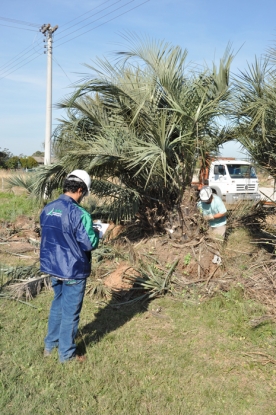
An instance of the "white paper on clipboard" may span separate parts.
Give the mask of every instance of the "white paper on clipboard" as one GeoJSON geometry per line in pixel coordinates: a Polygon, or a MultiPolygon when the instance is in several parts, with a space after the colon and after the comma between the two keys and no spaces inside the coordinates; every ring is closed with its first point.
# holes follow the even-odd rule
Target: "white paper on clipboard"
{"type": "Polygon", "coordinates": [[[103,238],[104,235],[109,226],[109,224],[107,223],[102,223],[101,221],[97,221],[93,223],[93,228],[95,228],[99,230],[99,237],[100,239],[103,238]]]}

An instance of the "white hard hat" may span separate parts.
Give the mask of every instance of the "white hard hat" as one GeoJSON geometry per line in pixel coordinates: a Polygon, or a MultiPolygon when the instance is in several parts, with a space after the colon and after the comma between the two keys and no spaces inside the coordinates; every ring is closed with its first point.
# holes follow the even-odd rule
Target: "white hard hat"
{"type": "Polygon", "coordinates": [[[208,186],[204,186],[200,191],[199,196],[201,201],[206,202],[211,198],[212,194],[212,189],[208,186]]]}
{"type": "Polygon", "coordinates": [[[83,170],[75,170],[68,174],[69,175],[65,178],[78,181],[78,179],[86,184],[87,190],[86,194],[84,196],[88,194],[90,190],[91,184],[91,179],[87,172],[83,170]],[[73,177],[70,176],[75,176],[73,177]]]}

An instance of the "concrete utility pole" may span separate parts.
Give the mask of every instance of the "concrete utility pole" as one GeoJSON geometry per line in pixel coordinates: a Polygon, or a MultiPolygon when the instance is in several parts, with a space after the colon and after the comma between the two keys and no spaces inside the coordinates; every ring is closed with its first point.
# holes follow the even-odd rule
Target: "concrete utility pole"
{"type": "Polygon", "coordinates": [[[53,41],[52,38],[52,34],[58,29],[58,25],[53,27],[49,24],[44,24],[39,31],[47,38],[43,41],[48,43],[45,45],[47,56],[47,83],[46,106],[46,125],[45,138],[44,161],[44,165],[51,165],[51,145],[52,123],[52,45],[53,41]]]}

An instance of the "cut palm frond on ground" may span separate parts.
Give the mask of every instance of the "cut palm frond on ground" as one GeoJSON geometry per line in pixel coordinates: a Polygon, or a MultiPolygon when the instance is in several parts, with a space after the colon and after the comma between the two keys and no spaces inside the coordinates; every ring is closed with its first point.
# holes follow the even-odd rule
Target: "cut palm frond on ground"
{"type": "Polygon", "coordinates": [[[140,276],[134,275],[128,275],[125,271],[124,279],[132,284],[133,288],[130,290],[137,290],[141,293],[139,295],[130,301],[133,302],[142,300],[151,299],[161,296],[170,291],[171,287],[171,278],[179,261],[178,258],[172,265],[168,272],[165,273],[155,266],[156,264],[151,265],[142,263],[139,268],[133,268],[140,276]]]}
{"type": "Polygon", "coordinates": [[[1,293],[12,298],[18,299],[25,298],[27,301],[32,299],[35,295],[39,294],[43,287],[48,288],[50,287],[50,275],[42,275],[42,274],[38,265],[35,264],[30,266],[25,266],[9,267],[1,266],[0,270],[1,274],[1,284],[0,289],[1,293]]]}
{"type": "Polygon", "coordinates": [[[50,279],[52,278],[48,275],[40,275],[42,276],[21,280],[16,281],[18,282],[14,282],[7,287],[7,290],[12,298],[19,299],[25,298],[27,302],[32,299],[41,292],[42,288],[51,289],[51,284],[50,279]]]}

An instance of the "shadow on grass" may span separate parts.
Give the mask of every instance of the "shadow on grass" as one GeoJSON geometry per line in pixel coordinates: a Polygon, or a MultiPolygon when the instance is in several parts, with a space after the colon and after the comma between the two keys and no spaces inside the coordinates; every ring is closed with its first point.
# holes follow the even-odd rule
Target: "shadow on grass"
{"type": "Polygon", "coordinates": [[[141,301],[118,306],[118,299],[112,298],[110,302],[106,306],[102,308],[95,314],[94,319],[83,327],[79,329],[79,332],[77,340],[77,352],[80,354],[85,354],[87,346],[92,343],[100,342],[102,338],[110,332],[114,331],[128,322],[137,314],[141,314],[147,311],[148,301],[141,301]]]}

